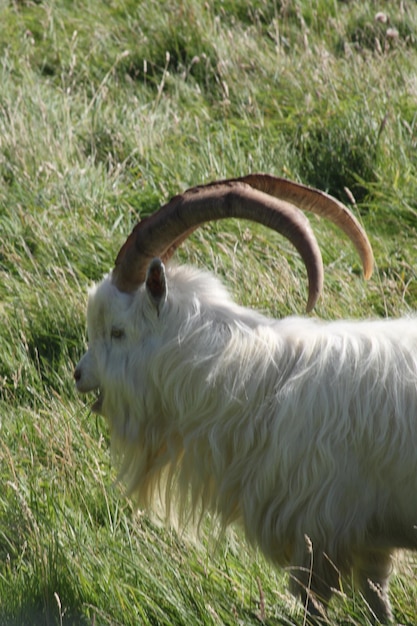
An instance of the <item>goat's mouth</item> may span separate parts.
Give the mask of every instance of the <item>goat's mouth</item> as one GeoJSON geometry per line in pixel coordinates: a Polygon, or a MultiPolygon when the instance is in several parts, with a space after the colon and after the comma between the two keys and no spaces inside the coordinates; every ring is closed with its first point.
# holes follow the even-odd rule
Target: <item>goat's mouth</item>
{"type": "Polygon", "coordinates": [[[103,390],[99,388],[98,393],[98,395],[96,401],[92,404],[91,409],[92,413],[100,414],[101,412],[102,407],[104,398],[103,390]]]}

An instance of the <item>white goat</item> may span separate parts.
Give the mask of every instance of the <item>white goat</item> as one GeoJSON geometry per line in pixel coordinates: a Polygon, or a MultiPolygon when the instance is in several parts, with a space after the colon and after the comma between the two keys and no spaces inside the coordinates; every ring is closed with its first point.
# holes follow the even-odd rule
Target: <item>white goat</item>
{"type": "MultiPolygon", "coordinates": [[[[384,623],[393,619],[387,592],[392,550],[399,548],[417,549],[417,420],[417,319],[362,322],[321,322],[297,316],[275,321],[235,304],[215,277],[188,267],[165,266],[159,258],[147,262],[156,253],[167,258],[195,225],[214,217],[199,215],[200,205],[212,207],[227,194],[227,205],[253,206],[252,187],[264,205],[266,194],[285,195],[281,186],[290,185],[294,203],[323,213],[323,204],[335,203],[333,220],[340,224],[340,205],[327,196],[291,183],[259,175],[186,192],[161,209],[157,218],[139,224],[122,248],[113,271],[90,292],[87,312],[89,348],[76,367],[75,378],[79,392],[100,391],[93,410],[109,418],[113,445],[120,458],[121,473],[141,507],[153,506],[155,495],[164,491],[168,510],[174,500],[182,512],[215,512],[223,525],[239,521],[250,543],[257,545],[274,564],[290,567],[292,592],[301,596],[313,621],[321,615],[341,577],[352,570],[374,616],[384,623]],[[173,206],[181,218],[181,232],[171,228],[168,236],[163,225],[173,206]],[[295,197],[299,193],[321,194],[308,202],[295,197]]],[[[365,234],[343,207],[345,218],[355,226],[344,227],[360,251],[367,276],[372,266],[372,254],[365,234]]],[[[298,246],[306,260],[314,246],[310,243],[298,246]]],[[[310,305],[318,288],[310,274],[310,305]]]]}

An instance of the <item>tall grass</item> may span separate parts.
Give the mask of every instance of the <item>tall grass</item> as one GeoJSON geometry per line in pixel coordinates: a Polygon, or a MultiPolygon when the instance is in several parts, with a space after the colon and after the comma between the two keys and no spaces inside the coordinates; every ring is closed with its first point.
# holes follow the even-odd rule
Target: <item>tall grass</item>
{"type": "MultiPolygon", "coordinates": [[[[398,3],[351,0],[241,1],[119,1],[18,0],[0,3],[0,472],[0,625],[5,625],[270,624],[303,624],[303,610],[285,592],[286,573],[274,571],[261,556],[248,550],[238,531],[214,549],[209,537],[196,544],[152,521],[122,494],[109,457],[106,423],[93,417],[74,392],[71,370],[85,347],[85,289],[111,266],[119,246],[137,219],[151,213],[172,194],[197,183],[259,170],[290,177],[322,188],[350,203],[370,234],[378,266],[370,283],[362,281],[359,263],[349,243],[326,223],[312,219],[326,265],[326,287],[315,314],[328,318],[398,315],[416,308],[416,194],[417,8],[412,0],[398,3]]],[[[178,257],[220,273],[238,301],[277,316],[303,311],[306,294],[304,267],[294,251],[279,237],[251,225],[226,222],[199,230],[179,252],[178,257]]],[[[391,588],[397,621],[410,625],[417,622],[416,561],[406,555],[399,561],[391,588]]],[[[362,599],[347,587],[331,607],[329,624],[369,624],[362,599]]]]}

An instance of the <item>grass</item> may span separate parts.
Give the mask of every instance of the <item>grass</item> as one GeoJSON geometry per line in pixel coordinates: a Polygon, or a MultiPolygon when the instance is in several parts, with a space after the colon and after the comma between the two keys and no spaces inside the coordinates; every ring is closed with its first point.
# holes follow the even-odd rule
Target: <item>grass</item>
{"type": "MultiPolygon", "coordinates": [[[[86,288],[111,266],[119,246],[137,219],[151,213],[172,194],[197,183],[261,170],[315,185],[349,202],[369,233],[377,262],[374,278],[365,285],[352,246],[327,224],[312,218],[326,266],[325,292],[314,314],[326,318],[400,315],[416,308],[417,151],[416,79],[417,47],[417,9],[413,0],[405,0],[394,10],[390,1],[276,0],[147,1],[2,0],[0,27],[0,416],[0,626],[20,625],[293,624],[303,624],[303,611],[287,594],[285,573],[273,571],[260,555],[250,552],[238,532],[214,550],[208,538],[197,544],[153,522],[124,497],[109,458],[106,423],[94,418],[73,391],[72,370],[84,348],[86,288]]],[[[180,260],[204,266],[220,274],[238,301],[277,316],[303,312],[306,295],[305,273],[297,254],[276,235],[243,223],[221,223],[197,231],[178,254],[180,260]]],[[[416,560],[408,555],[399,559],[391,590],[396,620],[404,624],[417,623],[416,560]]],[[[331,607],[329,624],[369,624],[363,601],[348,587],[331,607]]]]}

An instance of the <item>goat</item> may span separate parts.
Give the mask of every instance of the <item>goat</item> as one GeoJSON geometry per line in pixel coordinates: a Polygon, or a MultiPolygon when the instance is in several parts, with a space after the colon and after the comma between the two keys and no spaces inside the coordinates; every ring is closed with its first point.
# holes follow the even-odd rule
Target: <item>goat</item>
{"type": "Polygon", "coordinates": [[[326,193],[265,175],[252,175],[189,190],[137,225],[119,252],[114,269],[89,294],[87,316],[89,347],[73,372],[79,393],[99,392],[92,409],[109,420],[112,445],[120,465],[120,474],[141,507],[153,507],[158,494],[164,494],[167,513],[175,503],[184,520],[188,514],[216,513],[222,526],[240,522],[248,541],[259,548],[273,564],[289,568],[291,592],[301,597],[313,624],[321,619],[340,577],[352,572],[375,618],[386,624],[393,619],[388,590],[393,550],[417,548],[417,502],[413,495],[417,487],[417,319],[324,322],[304,317],[289,317],[277,321],[234,303],[221,283],[211,274],[186,266],[166,265],[178,245],[203,222],[228,216],[250,218],[280,231],[296,245],[306,263],[309,280],[308,310],[312,309],[323,285],[321,256],[312,230],[296,206],[327,216],[346,231],[361,256],[366,278],[372,273],[373,254],[365,233],[349,210],[326,193]]]}

